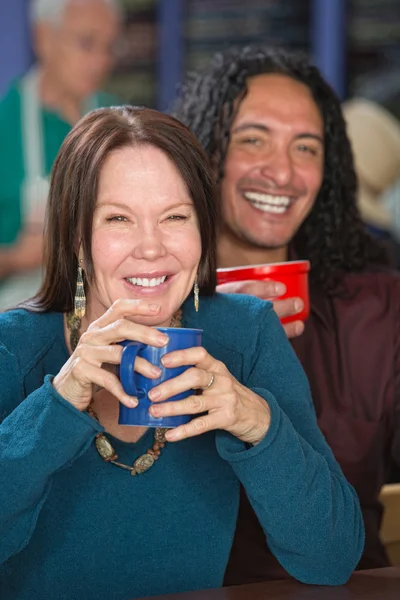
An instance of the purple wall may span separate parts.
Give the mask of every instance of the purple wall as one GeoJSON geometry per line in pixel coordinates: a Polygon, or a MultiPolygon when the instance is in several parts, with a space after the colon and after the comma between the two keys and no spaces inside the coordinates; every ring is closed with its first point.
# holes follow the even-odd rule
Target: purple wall
{"type": "Polygon", "coordinates": [[[31,48],[27,12],[28,0],[0,0],[0,95],[3,95],[12,79],[19,76],[26,71],[32,61],[32,52],[31,48]]]}

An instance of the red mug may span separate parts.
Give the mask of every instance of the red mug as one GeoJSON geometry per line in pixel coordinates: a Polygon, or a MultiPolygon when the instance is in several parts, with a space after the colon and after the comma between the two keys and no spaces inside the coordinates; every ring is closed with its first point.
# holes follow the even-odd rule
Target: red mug
{"type": "Polygon", "coordinates": [[[242,266],[217,269],[217,284],[222,284],[248,280],[269,281],[282,282],[286,287],[286,293],[279,297],[281,299],[292,297],[299,297],[304,301],[304,306],[303,310],[295,315],[281,319],[281,323],[286,323],[299,320],[304,321],[308,318],[310,308],[308,284],[308,273],[310,269],[310,262],[305,260],[287,262],[242,266]]]}

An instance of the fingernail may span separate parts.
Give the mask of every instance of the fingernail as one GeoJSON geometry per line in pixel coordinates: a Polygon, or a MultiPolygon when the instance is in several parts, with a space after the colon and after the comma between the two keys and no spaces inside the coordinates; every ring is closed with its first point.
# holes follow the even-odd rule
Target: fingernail
{"type": "Polygon", "coordinates": [[[286,291],[286,286],[283,284],[279,282],[276,282],[274,287],[274,291],[276,294],[283,295],[286,291]]]}
{"type": "Polygon", "coordinates": [[[165,437],[167,441],[174,441],[178,437],[175,431],[170,429],[170,430],[166,432],[165,437]]]}
{"type": "Polygon", "coordinates": [[[152,374],[158,377],[161,376],[162,372],[161,369],[156,366],[153,366],[151,369],[151,374],[152,374]]]}
{"type": "Polygon", "coordinates": [[[128,396],[128,399],[129,403],[132,407],[136,407],[138,405],[138,401],[137,398],[130,396],[128,396]]]}
{"type": "Polygon", "coordinates": [[[174,359],[168,356],[168,355],[161,357],[161,362],[163,365],[164,366],[169,366],[173,365],[174,359]]]}
{"type": "Polygon", "coordinates": [[[161,407],[157,406],[151,406],[149,410],[151,414],[155,417],[159,416],[161,407]]]}
{"type": "Polygon", "coordinates": [[[157,342],[165,346],[168,342],[169,341],[169,337],[167,335],[163,334],[160,333],[156,338],[157,342]]]}
{"type": "Polygon", "coordinates": [[[158,399],[161,397],[161,393],[157,390],[153,390],[155,389],[148,391],[148,397],[153,401],[158,399]]]}
{"type": "Polygon", "coordinates": [[[304,330],[304,324],[300,321],[296,323],[295,327],[295,331],[296,335],[300,335],[304,330]]]}
{"type": "Polygon", "coordinates": [[[160,306],[157,304],[150,304],[149,307],[150,310],[155,312],[159,310],[160,306]]]}
{"type": "Polygon", "coordinates": [[[303,301],[299,298],[297,298],[294,303],[294,307],[296,311],[296,312],[300,312],[303,309],[304,305],[303,301]]]}

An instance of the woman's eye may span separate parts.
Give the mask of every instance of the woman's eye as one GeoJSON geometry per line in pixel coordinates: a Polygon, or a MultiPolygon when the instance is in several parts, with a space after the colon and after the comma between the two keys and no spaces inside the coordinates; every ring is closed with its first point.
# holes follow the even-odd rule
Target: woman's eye
{"type": "Polygon", "coordinates": [[[172,215],[167,218],[168,221],[178,221],[185,220],[188,218],[184,215],[172,215]]]}
{"type": "Polygon", "coordinates": [[[107,218],[106,221],[109,222],[125,222],[127,221],[126,217],[125,217],[121,215],[115,215],[117,216],[112,216],[107,218]]]}

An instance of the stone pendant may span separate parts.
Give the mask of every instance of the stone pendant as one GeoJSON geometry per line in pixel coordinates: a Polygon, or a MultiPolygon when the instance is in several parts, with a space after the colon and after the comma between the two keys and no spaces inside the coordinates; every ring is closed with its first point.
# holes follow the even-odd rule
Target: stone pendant
{"type": "Polygon", "coordinates": [[[155,461],[153,456],[149,454],[146,453],[138,458],[133,464],[133,468],[131,472],[131,475],[141,474],[143,473],[152,467],[155,461]]]}
{"type": "Polygon", "coordinates": [[[102,434],[96,436],[95,442],[96,448],[98,452],[103,459],[108,462],[112,460],[117,460],[118,456],[115,451],[108,439],[102,434]]]}

